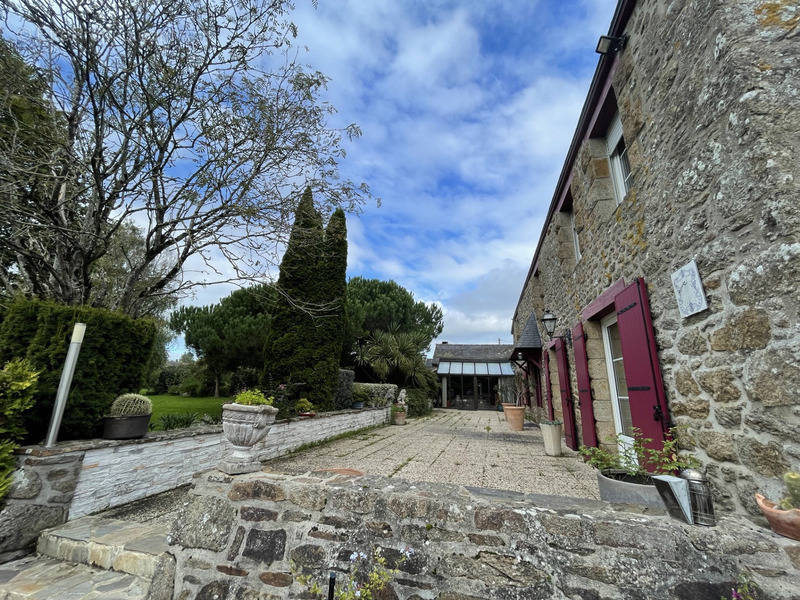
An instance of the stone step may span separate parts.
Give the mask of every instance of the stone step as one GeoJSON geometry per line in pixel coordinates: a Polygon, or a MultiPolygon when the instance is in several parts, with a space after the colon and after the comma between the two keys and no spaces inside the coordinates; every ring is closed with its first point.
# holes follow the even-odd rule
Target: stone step
{"type": "Polygon", "coordinates": [[[84,564],[75,564],[44,556],[31,556],[0,565],[0,600],[147,600],[151,585],[150,581],[135,575],[90,567],[84,564]]]}
{"type": "Polygon", "coordinates": [[[86,516],[45,531],[40,535],[37,545],[37,553],[48,557],[129,574],[151,580],[164,569],[164,562],[172,559],[167,555],[166,532],[164,526],[122,520],[100,516],[86,516]]]}

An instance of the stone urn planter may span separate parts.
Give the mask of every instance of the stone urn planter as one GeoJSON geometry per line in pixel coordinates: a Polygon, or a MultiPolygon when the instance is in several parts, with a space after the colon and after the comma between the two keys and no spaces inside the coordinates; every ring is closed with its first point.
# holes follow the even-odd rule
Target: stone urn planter
{"type": "Polygon", "coordinates": [[[224,435],[230,443],[232,450],[229,455],[223,457],[219,469],[228,474],[234,474],[245,473],[259,470],[261,465],[251,449],[266,437],[275,419],[278,409],[270,405],[247,405],[235,403],[223,404],[223,412],[222,419],[224,435]]]}
{"type": "Polygon", "coordinates": [[[542,433],[545,451],[545,455],[557,457],[562,455],[561,439],[562,435],[562,421],[544,421],[539,424],[542,433]]]}
{"type": "Polygon", "coordinates": [[[524,422],[525,406],[513,406],[513,405],[504,408],[508,426],[511,431],[523,431],[524,422]]]}
{"type": "Polygon", "coordinates": [[[787,510],[782,509],[775,503],[769,500],[760,494],[756,493],[755,497],[757,504],[768,521],[772,530],[779,535],[796,540],[800,541],[800,509],[794,508],[787,510]]]}
{"type": "Polygon", "coordinates": [[[600,496],[602,500],[613,503],[642,505],[661,509],[665,508],[663,501],[651,477],[647,476],[632,476],[621,470],[609,469],[598,472],[597,477],[600,496]]]}

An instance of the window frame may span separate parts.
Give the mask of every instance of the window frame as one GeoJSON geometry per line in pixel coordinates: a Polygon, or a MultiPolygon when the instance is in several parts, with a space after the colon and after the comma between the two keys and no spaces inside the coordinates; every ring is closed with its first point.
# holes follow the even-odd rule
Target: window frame
{"type": "Polygon", "coordinates": [[[616,112],[608,127],[606,135],[606,148],[608,156],[610,171],[617,205],[621,204],[630,189],[631,170],[628,155],[628,147],[625,141],[619,112],[616,112]]]}
{"type": "Polygon", "coordinates": [[[578,234],[578,232],[575,223],[575,217],[574,208],[569,212],[570,220],[570,224],[572,233],[574,253],[575,253],[575,262],[577,263],[581,260],[582,256],[578,234]]]}

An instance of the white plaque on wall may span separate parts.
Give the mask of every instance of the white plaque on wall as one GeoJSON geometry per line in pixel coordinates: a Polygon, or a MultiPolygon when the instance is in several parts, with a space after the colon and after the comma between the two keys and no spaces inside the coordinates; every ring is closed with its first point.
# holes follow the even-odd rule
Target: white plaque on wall
{"type": "Polygon", "coordinates": [[[695,260],[693,260],[688,263],[673,273],[671,277],[680,313],[684,318],[702,311],[708,308],[708,304],[695,260]]]}

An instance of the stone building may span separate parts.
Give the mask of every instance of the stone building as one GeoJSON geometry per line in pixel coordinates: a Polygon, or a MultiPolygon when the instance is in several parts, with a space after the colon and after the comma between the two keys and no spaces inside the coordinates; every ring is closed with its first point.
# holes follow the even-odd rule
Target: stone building
{"type": "Polygon", "coordinates": [[[542,368],[543,376],[531,379],[540,412],[564,419],[566,444],[616,446],[615,434],[630,436],[635,426],[658,443],[675,424],[681,445],[705,463],[720,510],[759,513],[752,494],[759,490],[772,497],[781,496],[783,472],[800,467],[800,111],[800,3],[789,1],[619,1],[608,34],[623,41],[608,54],[601,55],[551,202],[512,322],[516,341],[532,317],[540,323],[545,310],[558,317],[553,337],[543,333],[543,353],[525,353],[529,362],[542,368]]]}

